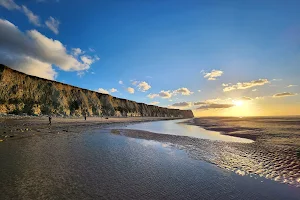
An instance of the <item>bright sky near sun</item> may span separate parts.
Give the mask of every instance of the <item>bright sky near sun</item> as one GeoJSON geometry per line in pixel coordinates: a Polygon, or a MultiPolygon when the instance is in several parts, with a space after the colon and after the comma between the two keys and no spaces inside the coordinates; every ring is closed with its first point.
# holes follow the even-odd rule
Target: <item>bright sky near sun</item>
{"type": "Polygon", "coordinates": [[[300,115],[300,1],[279,0],[261,1],[226,1],[174,0],[157,1],[123,0],[102,1],[66,0],[0,0],[0,63],[26,73],[105,93],[109,93],[114,96],[164,107],[172,107],[182,109],[192,109],[195,115],[249,116],[254,115],[300,115]]]}

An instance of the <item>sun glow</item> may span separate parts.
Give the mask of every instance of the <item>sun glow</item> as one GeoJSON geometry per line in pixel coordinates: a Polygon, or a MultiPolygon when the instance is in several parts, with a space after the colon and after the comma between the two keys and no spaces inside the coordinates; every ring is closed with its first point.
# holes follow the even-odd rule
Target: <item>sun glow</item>
{"type": "Polygon", "coordinates": [[[233,103],[235,106],[239,106],[239,107],[244,105],[244,102],[240,100],[236,101],[233,101],[233,103]]]}

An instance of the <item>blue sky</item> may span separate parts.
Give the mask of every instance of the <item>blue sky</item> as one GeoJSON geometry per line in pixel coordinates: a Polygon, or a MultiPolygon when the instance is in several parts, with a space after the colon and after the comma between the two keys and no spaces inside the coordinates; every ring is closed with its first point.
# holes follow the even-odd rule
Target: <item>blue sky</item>
{"type": "Polygon", "coordinates": [[[0,0],[0,17],[3,28],[8,27],[8,22],[17,27],[12,32],[20,31],[32,43],[51,40],[51,45],[44,46],[28,45],[25,49],[35,48],[47,52],[51,55],[37,53],[33,55],[19,51],[15,44],[16,38],[9,38],[10,32],[4,32],[6,44],[0,47],[0,62],[14,68],[34,75],[41,76],[92,90],[102,88],[106,90],[117,89],[111,95],[146,103],[159,102],[158,106],[172,106],[187,109],[195,109],[202,105],[204,109],[198,108],[199,114],[211,112],[217,115],[237,106],[235,102],[245,97],[251,98],[251,104],[263,107],[268,104],[281,105],[281,107],[293,105],[299,108],[300,62],[300,1],[183,1],[179,0],[167,1],[128,1],[122,0],[118,1],[48,0],[15,1],[11,0],[0,0]],[[59,41],[60,55],[52,56],[52,50],[56,48],[54,40],[59,41]],[[230,85],[249,82],[246,87],[240,85],[229,91],[222,91],[230,85]],[[22,62],[25,54],[28,62],[25,68],[12,57],[16,56],[22,62]],[[82,53],[75,54],[72,48],[80,48],[82,53]],[[128,93],[128,87],[134,88],[134,94],[128,93]],[[215,73],[216,77],[209,80],[210,75],[215,73]],[[215,108],[215,104],[221,104],[221,108],[215,108]],[[30,29],[38,32],[27,33],[30,29]],[[204,102],[196,106],[194,102],[204,102]],[[35,59],[29,62],[28,57],[35,59]],[[39,67],[38,60],[43,62],[39,67]],[[275,94],[283,94],[275,98],[275,94]],[[88,59],[82,60],[81,55],[88,59]],[[118,84],[121,79],[124,84],[118,84]]]}

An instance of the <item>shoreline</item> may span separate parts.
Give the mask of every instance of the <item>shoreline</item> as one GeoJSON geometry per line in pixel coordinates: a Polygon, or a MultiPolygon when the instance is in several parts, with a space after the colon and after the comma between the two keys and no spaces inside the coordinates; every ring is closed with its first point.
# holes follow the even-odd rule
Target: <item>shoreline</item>
{"type": "Polygon", "coordinates": [[[183,119],[183,118],[156,117],[109,117],[107,120],[104,116],[103,118],[97,117],[88,117],[86,122],[83,117],[53,117],[51,126],[49,124],[48,117],[44,116],[25,116],[11,115],[9,116],[0,116],[0,143],[8,140],[29,137],[36,135],[53,134],[60,134],[64,132],[69,132],[80,133],[97,129],[105,128],[105,127],[116,124],[126,124],[146,122],[170,120],[183,119]]]}
{"type": "Polygon", "coordinates": [[[200,118],[194,118],[186,122],[186,124],[198,126],[207,130],[219,132],[221,134],[236,137],[244,138],[253,140],[255,142],[288,146],[300,148],[300,117],[295,117],[289,118],[293,120],[283,120],[280,118],[264,118],[267,119],[271,119],[268,121],[261,121],[262,118],[258,118],[254,122],[246,118],[226,117],[215,118],[209,117],[204,117],[200,118]]]}
{"type": "Polygon", "coordinates": [[[189,125],[198,126],[206,130],[219,132],[220,134],[230,136],[248,139],[253,140],[254,142],[258,140],[259,136],[260,135],[255,134],[254,130],[255,131],[259,130],[257,129],[243,128],[235,127],[223,127],[211,126],[211,125],[208,121],[207,123],[197,122],[198,119],[202,119],[200,118],[194,118],[185,122],[181,122],[189,125]],[[240,134],[238,133],[233,133],[238,131],[254,131],[252,132],[240,134]]]}

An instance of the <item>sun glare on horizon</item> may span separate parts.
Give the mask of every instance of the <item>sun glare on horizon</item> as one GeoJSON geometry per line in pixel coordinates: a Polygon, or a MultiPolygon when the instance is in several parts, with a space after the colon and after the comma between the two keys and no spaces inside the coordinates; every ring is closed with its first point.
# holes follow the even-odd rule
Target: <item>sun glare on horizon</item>
{"type": "Polygon", "coordinates": [[[240,100],[236,101],[233,101],[233,104],[236,106],[240,107],[244,105],[244,102],[240,100]]]}

